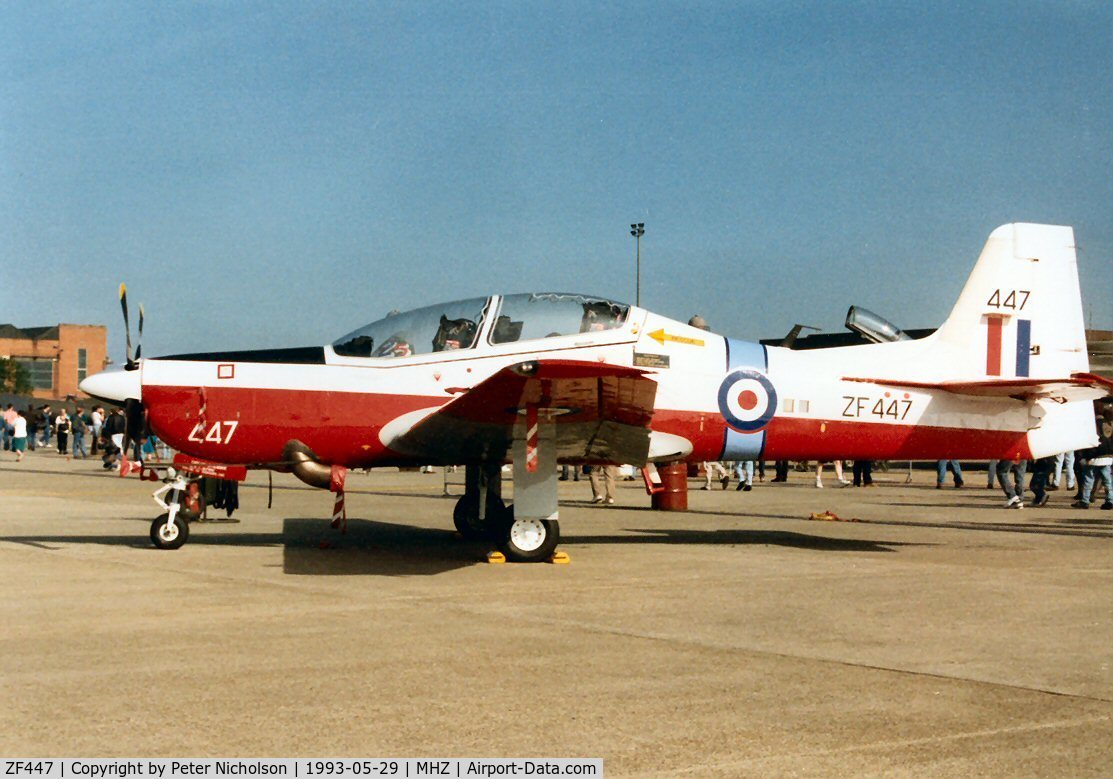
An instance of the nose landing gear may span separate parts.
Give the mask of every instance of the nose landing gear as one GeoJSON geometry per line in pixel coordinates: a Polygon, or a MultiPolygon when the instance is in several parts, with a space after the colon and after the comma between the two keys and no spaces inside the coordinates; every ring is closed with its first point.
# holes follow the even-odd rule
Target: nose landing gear
{"type": "Polygon", "coordinates": [[[191,512],[182,504],[186,499],[190,481],[183,475],[169,467],[164,486],[156,490],[152,497],[166,512],[155,518],[152,522],[150,530],[150,538],[155,547],[161,549],[177,549],[184,545],[189,537],[188,519],[191,513],[196,517],[196,513],[191,512]],[[165,493],[169,493],[169,500],[162,500],[165,493]]]}

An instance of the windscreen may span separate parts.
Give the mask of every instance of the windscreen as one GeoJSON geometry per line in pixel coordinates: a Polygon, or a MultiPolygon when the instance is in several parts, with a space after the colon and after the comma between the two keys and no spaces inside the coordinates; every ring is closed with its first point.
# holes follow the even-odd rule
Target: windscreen
{"type": "Polygon", "coordinates": [[[619,328],[625,322],[630,306],[605,299],[565,293],[534,293],[503,296],[491,337],[491,343],[498,344],[578,334],[619,328]]]}

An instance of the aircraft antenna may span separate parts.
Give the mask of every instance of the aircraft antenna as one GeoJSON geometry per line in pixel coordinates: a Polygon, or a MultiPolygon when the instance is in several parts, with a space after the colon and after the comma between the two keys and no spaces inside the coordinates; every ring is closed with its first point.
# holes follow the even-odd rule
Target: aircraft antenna
{"type": "Polygon", "coordinates": [[[630,234],[636,238],[636,288],[635,305],[640,306],[640,237],[645,234],[644,223],[632,223],[630,234]]]}

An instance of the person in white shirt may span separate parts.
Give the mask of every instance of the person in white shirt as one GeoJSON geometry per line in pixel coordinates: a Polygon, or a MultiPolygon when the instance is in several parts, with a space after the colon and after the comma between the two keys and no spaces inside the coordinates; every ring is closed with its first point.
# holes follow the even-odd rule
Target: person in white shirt
{"type": "Polygon", "coordinates": [[[90,422],[92,430],[92,440],[91,455],[97,454],[104,420],[103,408],[99,407],[95,407],[90,415],[90,422]]]}
{"type": "Polygon", "coordinates": [[[12,450],[16,452],[18,462],[23,461],[23,456],[27,446],[27,422],[22,413],[17,411],[17,416],[12,424],[13,428],[13,435],[11,444],[12,450]]]}
{"type": "Polygon", "coordinates": [[[69,437],[72,427],[72,421],[63,407],[55,418],[53,424],[56,436],[58,453],[64,455],[68,454],[69,437]]]}

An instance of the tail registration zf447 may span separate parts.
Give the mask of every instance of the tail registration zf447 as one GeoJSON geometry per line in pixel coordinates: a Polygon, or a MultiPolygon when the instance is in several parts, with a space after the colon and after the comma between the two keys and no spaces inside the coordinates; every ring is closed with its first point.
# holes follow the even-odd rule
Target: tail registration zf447
{"type": "Polygon", "coordinates": [[[906,419],[913,403],[907,396],[902,399],[891,398],[887,396],[883,398],[874,398],[867,396],[841,396],[845,403],[842,413],[843,418],[862,418],[875,417],[879,419],[890,419],[898,421],[906,419]]]}

